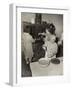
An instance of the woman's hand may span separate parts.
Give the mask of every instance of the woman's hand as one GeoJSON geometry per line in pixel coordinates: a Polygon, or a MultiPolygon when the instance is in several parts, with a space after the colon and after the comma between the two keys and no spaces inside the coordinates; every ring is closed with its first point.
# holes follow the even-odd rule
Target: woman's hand
{"type": "Polygon", "coordinates": [[[58,45],[61,45],[62,43],[62,41],[58,41],[58,45]]]}
{"type": "Polygon", "coordinates": [[[42,47],[46,52],[47,48],[46,46],[45,46],[42,47]]]}
{"type": "Polygon", "coordinates": [[[38,33],[38,35],[46,35],[44,32],[42,33],[38,33]]]}

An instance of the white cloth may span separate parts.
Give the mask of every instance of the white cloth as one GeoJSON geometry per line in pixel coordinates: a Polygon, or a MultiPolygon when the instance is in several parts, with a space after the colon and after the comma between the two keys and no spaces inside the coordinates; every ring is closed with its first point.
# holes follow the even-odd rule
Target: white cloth
{"type": "Polygon", "coordinates": [[[23,50],[25,55],[25,59],[29,58],[29,60],[31,60],[33,56],[33,50],[32,46],[33,40],[32,36],[28,33],[23,32],[25,33],[22,34],[22,38],[23,42],[22,41],[23,45],[23,50]]]}
{"type": "Polygon", "coordinates": [[[57,51],[58,48],[56,43],[54,42],[55,40],[55,36],[53,35],[50,37],[50,41],[46,40],[44,45],[42,46],[47,47],[47,57],[51,57],[55,55],[56,55],[57,51]]]}

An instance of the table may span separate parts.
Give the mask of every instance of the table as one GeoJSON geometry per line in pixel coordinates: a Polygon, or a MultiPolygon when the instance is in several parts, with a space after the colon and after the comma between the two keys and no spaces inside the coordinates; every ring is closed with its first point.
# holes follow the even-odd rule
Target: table
{"type": "Polygon", "coordinates": [[[42,67],[39,63],[40,62],[34,62],[30,64],[30,67],[32,72],[32,76],[45,76],[58,75],[63,75],[63,61],[61,57],[60,61],[61,59],[60,64],[54,64],[50,63],[50,65],[46,67],[42,67]]]}

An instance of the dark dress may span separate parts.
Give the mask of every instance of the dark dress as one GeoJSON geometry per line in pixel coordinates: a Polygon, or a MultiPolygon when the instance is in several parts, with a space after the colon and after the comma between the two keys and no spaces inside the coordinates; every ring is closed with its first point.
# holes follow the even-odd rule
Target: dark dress
{"type": "Polygon", "coordinates": [[[45,57],[45,51],[42,47],[43,43],[44,44],[43,40],[39,39],[41,40],[36,40],[36,41],[33,46],[34,54],[32,61],[33,62],[38,61],[40,58],[45,57]]]}
{"type": "Polygon", "coordinates": [[[32,75],[31,69],[30,68],[30,64],[26,64],[26,60],[25,59],[23,51],[22,53],[22,58],[21,65],[22,63],[21,68],[21,76],[24,77],[31,77],[32,75]]]}

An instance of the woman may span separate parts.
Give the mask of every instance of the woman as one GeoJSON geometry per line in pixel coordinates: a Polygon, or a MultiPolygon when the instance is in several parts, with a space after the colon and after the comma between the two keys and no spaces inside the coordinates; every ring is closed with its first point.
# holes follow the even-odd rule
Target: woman
{"type": "Polygon", "coordinates": [[[30,61],[31,63],[31,60],[33,56],[33,51],[32,44],[34,41],[32,37],[29,33],[25,32],[22,34],[23,44],[23,50],[24,52],[25,58],[27,65],[30,61]]]}
{"type": "Polygon", "coordinates": [[[58,47],[56,43],[55,44],[55,39],[56,39],[55,35],[51,35],[50,38],[51,39],[45,38],[45,44],[43,46],[44,50],[47,52],[47,58],[56,58],[56,55],[58,47]]]}

